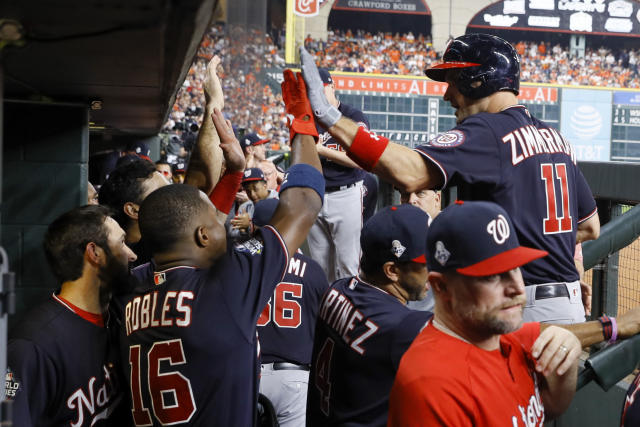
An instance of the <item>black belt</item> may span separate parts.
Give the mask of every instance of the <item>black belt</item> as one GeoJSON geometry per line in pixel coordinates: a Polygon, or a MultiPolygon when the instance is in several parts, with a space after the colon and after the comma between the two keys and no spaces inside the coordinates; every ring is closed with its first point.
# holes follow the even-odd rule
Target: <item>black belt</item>
{"type": "Polygon", "coordinates": [[[566,283],[557,283],[551,284],[537,285],[535,295],[535,299],[538,300],[552,298],[563,297],[570,298],[566,283]]]}
{"type": "Polygon", "coordinates": [[[359,181],[346,185],[325,187],[325,193],[330,193],[332,192],[345,190],[349,188],[355,187],[359,181]]]}
{"type": "Polygon", "coordinates": [[[285,362],[273,362],[272,365],[273,370],[297,370],[310,371],[310,367],[307,365],[301,365],[285,362]]]}

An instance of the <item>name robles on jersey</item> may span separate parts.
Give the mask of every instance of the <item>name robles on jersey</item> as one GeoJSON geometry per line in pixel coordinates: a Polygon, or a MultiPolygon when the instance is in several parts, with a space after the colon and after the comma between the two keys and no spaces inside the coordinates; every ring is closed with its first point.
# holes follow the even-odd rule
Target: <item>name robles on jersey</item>
{"type": "Polygon", "coordinates": [[[173,326],[182,327],[187,327],[191,325],[192,309],[189,300],[194,300],[194,293],[190,291],[170,291],[165,294],[164,300],[161,305],[158,305],[158,298],[159,292],[155,291],[134,298],[125,305],[125,319],[126,335],[130,335],[133,332],[151,327],[169,327],[173,326]],[[174,316],[168,313],[176,312],[181,314],[181,316],[174,316]]]}

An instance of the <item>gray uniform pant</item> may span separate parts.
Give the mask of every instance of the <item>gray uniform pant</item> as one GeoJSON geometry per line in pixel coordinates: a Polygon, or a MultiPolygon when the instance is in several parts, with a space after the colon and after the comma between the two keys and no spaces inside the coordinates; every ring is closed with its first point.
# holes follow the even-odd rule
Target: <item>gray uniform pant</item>
{"type": "Polygon", "coordinates": [[[325,272],[330,284],[341,278],[357,275],[360,261],[360,235],[363,222],[362,214],[363,210],[363,202],[362,181],[358,181],[354,186],[342,190],[325,193],[322,209],[310,231],[307,238],[309,249],[310,257],[318,263],[325,272]]]}
{"type": "Polygon", "coordinates": [[[527,302],[523,314],[523,318],[524,322],[537,322],[563,324],[570,324],[583,322],[586,321],[584,307],[582,301],[581,290],[579,281],[563,283],[566,287],[568,292],[568,296],[540,299],[536,299],[536,288],[540,286],[552,285],[554,284],[547,284],[529,285],[525,287],[527,302]]]}
{"type": "Polygon", "coordinates": [[[304,370],[274,370],[272,362],[268,364],[262,364],[260,384],[259,391],[269,399],[273,405],[277,415],[278,422],[281,427],[304,427],[306,418],[306,406],[309,372],[304,370]]]}

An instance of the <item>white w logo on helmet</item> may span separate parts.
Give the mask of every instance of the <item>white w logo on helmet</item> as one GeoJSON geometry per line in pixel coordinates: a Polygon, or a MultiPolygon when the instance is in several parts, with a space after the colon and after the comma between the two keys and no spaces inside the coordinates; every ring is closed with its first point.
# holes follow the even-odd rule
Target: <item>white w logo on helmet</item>
{"type": "Polygon", "coordinates": [[[499,214],[497,219],[491,220],[487,226],[487,233],[491,234],[496,243],[501,245],[509,238],[510,234],[510,228],[507,219],[503,215],[499,214]]]}

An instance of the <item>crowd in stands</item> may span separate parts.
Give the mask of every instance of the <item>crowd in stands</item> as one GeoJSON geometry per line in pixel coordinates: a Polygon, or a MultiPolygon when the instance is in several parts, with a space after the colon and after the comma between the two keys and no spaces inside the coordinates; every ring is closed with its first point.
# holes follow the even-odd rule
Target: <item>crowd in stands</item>
{"type": "Polygon", "coordinates": [[[640,60],[640,49],[620,50],[616,51],[604,47],[596,48],[586,48],[583,58],[576,55],[572,56],[567,48],[557,44],[552,46],[548,43],[524,42],[519,42],[514,45],[521,57],[521,81],[527,82],[560,84],[567,85],[583,85],[613,87],[640,88],[640,70],[638,61],[640,60]]]}
{"type": "Polygon", "coordinates": [[[221,25],[214,25],[205,35],[182,87],[178,92],[174,106],[163,132],[167,141],[179,139],[183,141],[189,139],[187,133],[201,123],[204,101],[202,86],[208,61],[216,54],[222,58],[222,68],[219,72],[225,94],[225,112],[239,131],[246,133],[254,132],[263,135],[268,135],[272,142],[271,148],[276,149],[287,146],[289,133],[286,127],[281,94],[273,92],[269,86],[262,83],[261,74],[265,68],[284,66],[284,60],[270,36],[256,30],[248,30],[237,28],[226,28],[221,25]]]}
{"type": "MultiPolygon", "coordinates": [[[[180,141],[188,153],[191,149],[193,134],[201,120],[203,102],[202,85],[207,63],[215,53],[223,58],[221,74],[224,90],[227,95],[225,109],[231,121],[245,133],[253,132],[271,139],[270,149],[288,149],[288,134],[282,109],[282,97],[264,82],[264,69],[284,67],[283,37],[280,32],[252,30],[215,25],[207,32],[181,89],[164,130],[165,145],[173,138],[174,145],[180,141]]],[[[318,58],[318,65],[336,71],[423,76],[424,69],[439,60],[441,53],[435,51],[430,38],[410,33],[400,34],[329,30],[327,41],[314,39],[309,36],[305,39],[305,47],[318,58]]],[[[614,50],[606,48],[586,48],[584,56],[571,55],[568,47],[541,42],[520,42],[514,44],[521,57],[521,81],[525,82],[635,88],[640,88],[640,49],[614,50]]]]}
{"type": "Polygon", "coordinates": [[[333,30],[328,32],[327,41],[315,40],[308,36],[305,40],[305,46],[311,53],[317,55],[319,65],[326,68],[344,71],[387,74],[397,74],[422,75],[424,69],[438,60],[439,56],[433,47],[430,39],[421,35],[415,36],[410,32],[403,35],[380,32],[373,34],[359,30],[357,32],[333,30]]]}
{"type": "MultiPolygon", "coordinates": [[[[403,34],[357,32],[333,30],[328,33],[327,42],[306,37],[305,44],[308,50],[318,56],[318,63],[322,66],[339,71],[410,75],[422,76],[424,69],[439,60],[440,54],[435,51],[429,39],[409,33],[403,34]]],[[[604,47],[594,48],[586,48],[584,57],[570,54],[568,47],[557,44],[553,45],[543,42],[520,42],[514,44],[521,57],[521,82],[636,88],[640,87],[640,71],[638,62],[640,58],[640,49],[620,50],[616,51],[604,47]]]]}

